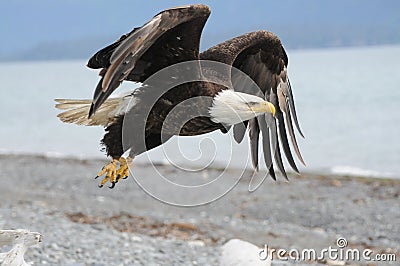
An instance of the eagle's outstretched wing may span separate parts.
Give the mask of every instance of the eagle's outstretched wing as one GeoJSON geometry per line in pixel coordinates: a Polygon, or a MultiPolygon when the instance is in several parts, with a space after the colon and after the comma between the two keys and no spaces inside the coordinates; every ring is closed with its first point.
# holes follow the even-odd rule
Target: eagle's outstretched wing
{"type": "Polygon", "coordinates": [[[91,108],[89,113],[89,117],[96,112],[99,107],[120,84],[124,80],[129,80],[139,82],[143,82],[150,76],[160,70],[172,64],[190,60],[194,60],[199,59],[199,46],[201,33],[205,23],[210,13],[210,9],[204,5],[191,5],[173,8],[161,12],[140,28],[136,28],[129,33],[123,36],[116,42],[104,48],[95,54],[88,62],[88,67],[93,68],[102,68],[100,73],[102,77],[97,86],[95,91],[91,108]]]}
{"type": "Polygon", "coordinates": [[[295,163],[291,152],[287,135],[289,133],[296,155],[304,165],[304,161],[299,150],[293,128],[293,120],[300,135],[303,136],[298,123],[292,91],[287,73],[288,58],[279,38],[272,33],[265,31],[257,31],[240,36],[227,41],[213,47],[201,54],[201,59],[216,60],[232,66],[242,71],[246,74],[257,84],[258,88],[251,86],[247,82],[242,80],[241,75],[236,75],[232,72],[232,84],[235,90],[264,97],[276,106],[276,113],[275,120],[271,114],[266,114],[242,123],[238,124],[233,127],[234,138],[238,143],[242,141],[247,126],[249,130],[251,154],[253,165],[258,170],[258,156],[259,134],[261,130],[263,141],[263,147],[264,159],[269,170],[271,177],[275,179],[275,174],[272,161],[273,156],[276,164],[285,177],[287,177],[282,161],[280,146],[281,145],[288,161],[293,170],[299,172],[295,163]]]}

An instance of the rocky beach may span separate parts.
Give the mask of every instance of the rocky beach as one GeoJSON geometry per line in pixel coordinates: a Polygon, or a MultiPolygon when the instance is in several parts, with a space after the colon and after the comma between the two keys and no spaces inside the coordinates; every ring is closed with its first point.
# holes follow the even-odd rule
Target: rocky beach
{"type": "MultiPolygon", "coordinates": [[[[131,177],[118,183],[114,189],[98,188],[94,176],[105,162],[100,160],[84,160],[69,158],[53,158],[29,155],[1,155],[0,160],[1,171],[0,200],[0,229],[26,229],[42,233],[43,242],[27,251],[25,258],[37,265],[220,265],[221,248],[228,240],[238,238],[260,247],[295,249],[311,248],[320,250],[329,246],[336,247],[338,238],[345,238],[348,248],[370,249],[376,254],[395,254],[399,260],[400,244],[400,179],[391,179],[305,174],[290,177],[289,183],[280,176],[276,182],[269,178],[254,192],[248,192],[249,177],[246,173],[237,185],[223,197],[207,205],[195,207],[176,207],[161,202],[145,193],[131,177]]],[[[315,261],[275,260],[271,265],[345,265],[344,262],[325,259],[315,261]]],[[[135,173],[151,180],[154,173],[152,166],[133,165],[135,173]]],[[[346,265],[385,265],[399,262],[378,262],[348,261],[346,265]]],[[[158,167],[163,174],[185,175],[176,171],[170,165],[162,165],[158,167]]],[[[198,179],[204,178],[204,172],[221,171],[217,169],[207,169],[198,174],[198,179]]],[[[235,170],[230,170],[235,175],[235,170]]]]}

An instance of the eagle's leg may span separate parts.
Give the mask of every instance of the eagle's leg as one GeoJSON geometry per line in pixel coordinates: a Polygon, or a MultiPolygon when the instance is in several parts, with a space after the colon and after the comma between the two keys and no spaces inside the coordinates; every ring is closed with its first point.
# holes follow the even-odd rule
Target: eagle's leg
{"type": "Polygon", "coordinates": [[[103,187],[109,180],[112,184],[113,185],[109,188],[113,188],[115,185],[116,180],[117,182],[117,171],[116,171],[118,160],[114,158],[109,164],[105,165],[95,178],[96,179],[104,174],[106,174],[106,175],[101,182],[99,186],[100,188],[103,187]]]}
{"type": "Polygon", "coordinates": [[[119,158],[120,166],[118,170],[117,171],[117,177],[116,182],[118,182],[122,177],[122,179],[126,179],[129,175],[129,166],[131,165],[133,158],[128,156],[126,159],[122,157],[119,158]]]}

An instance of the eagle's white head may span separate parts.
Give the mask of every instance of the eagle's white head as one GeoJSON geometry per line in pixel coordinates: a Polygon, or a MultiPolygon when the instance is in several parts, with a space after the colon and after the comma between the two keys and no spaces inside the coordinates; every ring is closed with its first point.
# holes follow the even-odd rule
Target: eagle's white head
{"type": "Polygon", "coordinates": [[[217,94],[214,98],[212,105],[209,110],[210,115],[213,122],[217,123],[221,123],[227,125],[233,125],[250,119],[262,114],[266,113],[270,113],[275,116],[275,108],[273,104],[257,96],[240,92],[236,92],[232,90],[226,89],[217,94]]]}

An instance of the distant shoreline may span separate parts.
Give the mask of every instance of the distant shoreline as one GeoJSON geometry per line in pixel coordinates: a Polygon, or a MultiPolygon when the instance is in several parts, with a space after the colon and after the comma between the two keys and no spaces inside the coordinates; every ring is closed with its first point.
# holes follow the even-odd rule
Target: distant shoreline
{"type": "MultiPolygon", "coordinates": [[[[42,53],[44,49],[40,49],[41,53],[36,56],[32,56],[32,54],[35,55],[35,50],[31,51],[31,50],[19,53],[14,53],[10,55],[0,54],[0,63],[26,62],[66,61],[81,60],[87,60],[91,56],[93,51],[89,49],[86,51],[75,55],[71,55],[67,56],[63,54],[59,54],[47,55],[42,53]]],[[[371,49],[385,47],[396,47],[400,46],[400,43],[384,43],[380,44],[374,44],[352,45],[338,45],[316,46],[292,47],[286,47],[289,52],[316,51],[334,50],[343,49],[343,50],[350,49],[371,49]]],[[[205,48],[208,49],[209,47],[205,48]]]]}

